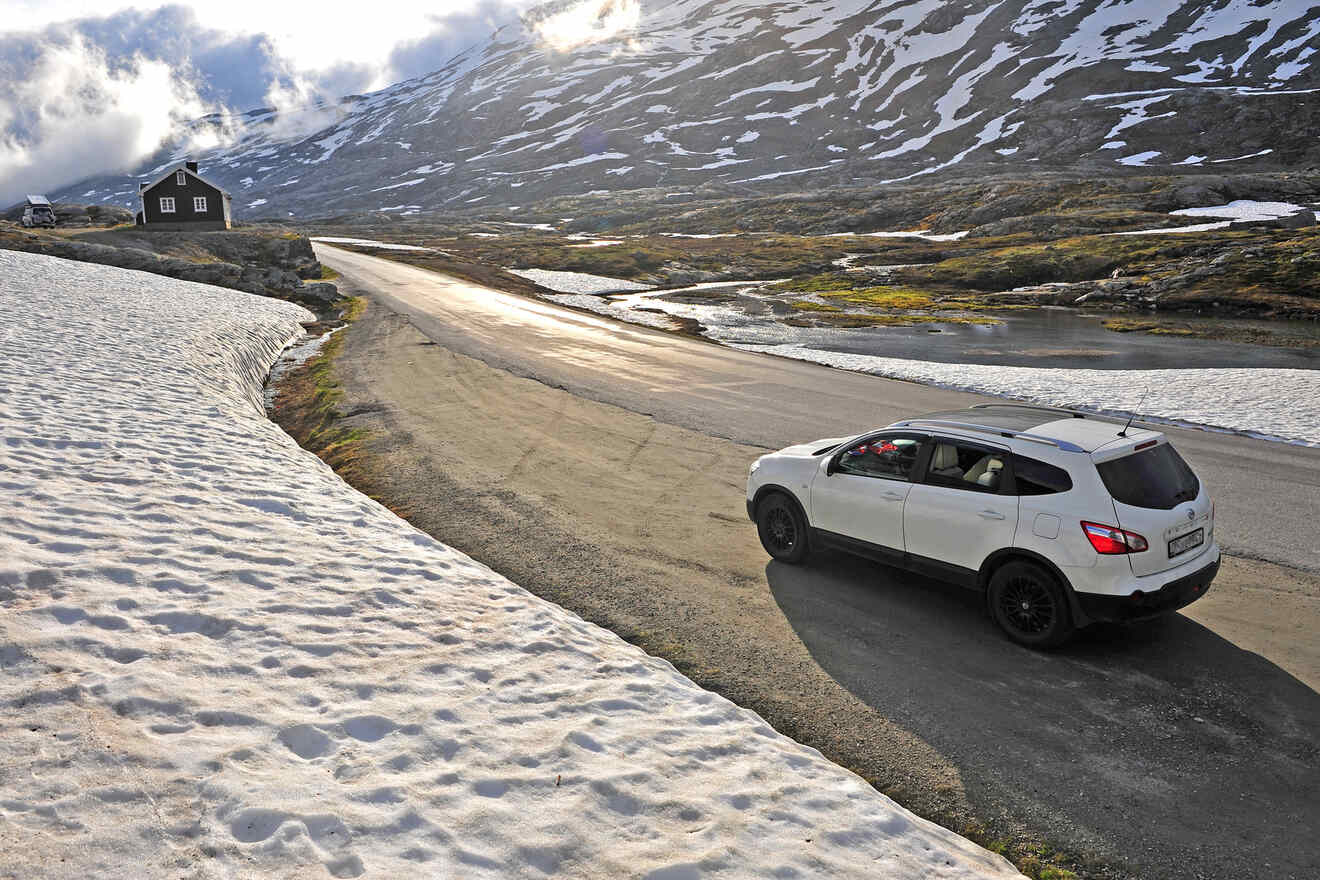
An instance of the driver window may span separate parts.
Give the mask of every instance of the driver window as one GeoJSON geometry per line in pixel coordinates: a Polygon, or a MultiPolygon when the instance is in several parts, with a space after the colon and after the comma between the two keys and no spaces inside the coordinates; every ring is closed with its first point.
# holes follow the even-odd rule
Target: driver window
{"type": "Polygon", "coordinates": [[[842,453],[837,463],[837,472],[862,476],[909,480],[922,440],[912,437],[880,436],[869,438],[849,448],[842,453]]]}

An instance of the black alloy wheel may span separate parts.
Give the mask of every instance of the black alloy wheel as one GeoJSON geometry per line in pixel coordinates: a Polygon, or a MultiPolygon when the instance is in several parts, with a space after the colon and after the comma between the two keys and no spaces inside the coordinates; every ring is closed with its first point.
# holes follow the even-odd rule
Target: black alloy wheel
{"type": "Polygon", "coordinates": [[[988,599],[990,610],[997,624],[1016,642],[1031,647],[1054,647],[1066,641],[1074,631],[1066,598],[1055,578],[1041,566],[1025,561],[1013,561],[1004,565],[995,572],[989,584],[988,599]]]}
{"type": "Polygon", "coordinates": [[[805,559],[808,551],[808,539],[805,522],[793,504],[783,494],[775,493],[762,500],[757,508],[757,522],[759,537],[764,548],[774,559],[788,563],[797,563],[805,559]]]}

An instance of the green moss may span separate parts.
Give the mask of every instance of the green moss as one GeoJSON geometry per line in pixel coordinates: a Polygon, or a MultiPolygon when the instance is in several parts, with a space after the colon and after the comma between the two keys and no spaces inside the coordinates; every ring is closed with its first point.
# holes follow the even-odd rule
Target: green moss
{"type": "Polygon", "coordinates": [[[1038,876],[1039,880],[1076,880],[1077,876],[1074,872],[1060,867],[1047,865],[1040,868],[1038,876]]]}
{"type": "Polygon", "coordinates": [[[848,303],[876,308],[904,310],[932,308],[935,304],[934,298],[930,293],[912,288],[889,286],[875,286],[851,290],[824,292],[821,297],[836,298],[848,303]]]}
{"type": "Polygon", "coordinates": [[[836,313],[843,311],[839,307],[813,301],[805,300],[795,300],[789,303],[790,308],[801,311],[824,312],[836,313]]]}
{"type": "MultiPolygon", "coordinates": [[[[362,430],[342,425],[339,408],[344,392],[334,372],[334,362],[342,345],[342,334],[335,334],[323,345],[318,353],[303,365],[287,375],[281,383],[276,400],[276,419],[300,444],[320,457],[351,482],[362,478],[361,468],[367,436],[362,430]]],[[[340,302],[342,320],[349,322],[357,320],[366,308],[366,299],[352,298],[340,302]]]]}
{"type": "Polygon", "coordinates": [[[1143,332],[1157,326],[1154,322],[1138,320],[1129,318],[1117,318],[1103,321],[1104,328],[1111,331],[1120,333],[1137,332],[1143,332]]]}
{"type": "Polygon", "coordinates": [[[1192,337],[1203,335],[1192,328],[1168,325],[1157,322],[1124,318],[1105,320],[1102,325],[1108,330],[1121,333],[1142,332],[1154,335],[1192,337]]]}

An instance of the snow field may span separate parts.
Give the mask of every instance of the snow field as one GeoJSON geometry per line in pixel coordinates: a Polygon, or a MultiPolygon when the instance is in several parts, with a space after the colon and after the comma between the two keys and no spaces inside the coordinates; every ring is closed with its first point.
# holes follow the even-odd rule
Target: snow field
{"type": "Polygon", "coordinates": [[[0,334],[0,641],[0,876],[45,877],[505,877],[520,876],[692,878],[845,877],[930,878],[1016,876],[1004,860],[904,811],[860,780],[657,660],[426,536],[348,486],[263,416],[260,389],[266,369],[311,315],[290,304],[163,277],[0,251],[0,299],[9,318],[0,334]]]}

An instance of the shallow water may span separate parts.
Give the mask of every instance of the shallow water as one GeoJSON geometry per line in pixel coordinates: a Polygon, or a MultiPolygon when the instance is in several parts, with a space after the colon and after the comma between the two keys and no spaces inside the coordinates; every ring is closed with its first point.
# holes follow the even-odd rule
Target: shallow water
{"type": "MultiPolygon", "coordinates": [[[[1213,367],[1256,367],[1320,369],[1320,349],[1288,349],[1234,342],[1107,331],[1102,325],[1103,317],[1063,308],[985,313],[1003,323],[989,326],[950,323],[850,329],[789,327],[777,319],[789,312],[779,299],[759,294],[755,285],[730,287],[739,294],[732,302],[710,304],[688,301],[683,291],[647,292],[609,298],[616,307],[655,309],[700,321],[711,338],[730,344],[755,345],[795,344],[823,351],[952,363],[1098,369],[1167,369],[1213,367]]],[[[1179,324],[1274,328],[1320,340],[1320,323],[1255,321],[1172,316],[1179,324]]],[[[702,285],[706,292],[717,285],[702,285]]]]}
{"type": "MultiPolygon", "coordinates": [[[[1216,340],[1115,332],[1103,328],[1102,318],[1064,309],[1043,309],[1003,314],[1002,324],[991,326],[965,325],[933,325],[942,331],[931,334],[929,325],[910,328],[869,328],[844,332],[843,337],[815,346],[830,351],[915,358],[945,362],[1052,367],[1114,369],[1155,369],[1205,367],[1280,367],[1320,369],[1320,350],[1290,349],[1216,340]]],[[[1315,335],[1320,327],[1309,326],[1304,329],[1315,335]]]]}

